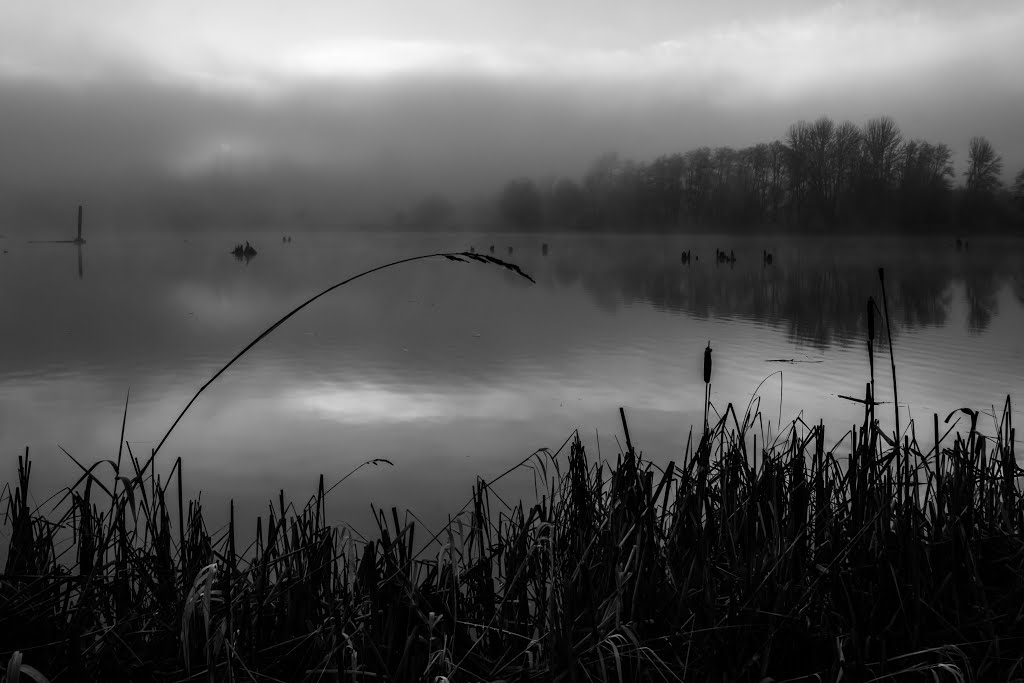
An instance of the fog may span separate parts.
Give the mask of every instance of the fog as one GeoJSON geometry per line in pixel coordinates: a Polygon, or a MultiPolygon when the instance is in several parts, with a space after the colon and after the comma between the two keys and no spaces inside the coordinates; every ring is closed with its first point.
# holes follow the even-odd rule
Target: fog
{"type": "MultiPolygon", "coordinates": [[[[640,161],[705,145],[738,147],[782,138],[789,123],[822,115],[858,123],[884,113],[897,119],[905,136],[948,143],[960,178],[970,136],[985,135],[1003,157],[1005,181],[1024,166],[1024,88],[1017,72],[1023,51],[1013,38],[1024,23],[1024,12],[1010,4],[989,3],[968,14],[952,5],[840,5],[817,9],[798,2],[751,14],[742,4],[683,15],[665,4],[651,2],[642,13],[557,12],[541,17],[524,9],[475,10],[455,4],[418,23],[408,11],[373,11],[354,23],[315,3],[280,20],[279,32],[268,7],[243,15],[193,8],[207,23],[190,20],[187,11],[130,10],[99,4],[90,12],[70,12],[43,3],[0,11],[0,186],[0,218],[5,232],[62,230],[77,203],[87,204],[91,229],[102,231],[165,225],[187,228],[284,223],[312,228],[386,223],[425,194],[438,193],[467,208],[491,198],[510,177],[578,177],[605,151],[640,161]]],[[[463,224],[477,219],[471,208],[456,212],[463,224]]]]}

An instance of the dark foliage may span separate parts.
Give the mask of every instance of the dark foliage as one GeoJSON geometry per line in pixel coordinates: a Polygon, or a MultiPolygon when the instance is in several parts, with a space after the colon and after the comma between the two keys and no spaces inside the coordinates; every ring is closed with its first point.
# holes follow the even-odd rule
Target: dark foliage
{"type": "Polygon", "coordinates": [[[800,121],[790,126],[782,140],[739,149],[703,147],[638,163],[608,153],[597,159],[579,183],[566,177],[543,187],[527,179],[512,180],[503,188],[497,201],[502,226],[533,231],[543,226],[555,230],[677,232],[724,228],[746,233],[774,229],[828,232],[870,229],[917,233],[1017,229],[1024,226],[1024,204],[1016,203],[1000,183],[1001,159],[985,137],[972,138],[964,189],[954,189],[953,151],[945,144],[904,138],[894,119],[884,116],[868,120],[863,126],[822,117],[812,122],[800,121]]]}

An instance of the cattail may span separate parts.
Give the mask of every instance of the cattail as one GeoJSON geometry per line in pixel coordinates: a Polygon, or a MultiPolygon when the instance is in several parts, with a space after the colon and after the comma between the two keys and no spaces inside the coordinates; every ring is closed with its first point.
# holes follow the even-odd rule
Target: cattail
{"type": "Polygon", "coordinates": [[[867,304],[867,315],[868,337],[869,342],[873,343],[875,336],[875,326],[874,313],[875,305],[873,297],[869,297],[867,304]]]}
{"type": "Polygon", "coordinates": [[[704,356],[704,372],[703,376],[705,384],[709,384],[710,382],[712,367],[712,350],[710,346],[710,342],[709,340],[704,356]]]}

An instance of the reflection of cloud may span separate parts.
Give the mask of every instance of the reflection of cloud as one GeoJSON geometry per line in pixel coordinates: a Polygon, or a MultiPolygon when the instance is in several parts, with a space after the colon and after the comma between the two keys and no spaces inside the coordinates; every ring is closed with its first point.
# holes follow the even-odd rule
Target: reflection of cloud
{"type": "Polygon", "coordinates": [[[323,384],[313,387],[292,390],[284,400],[285,405],[298,412],[311,413],[336,421],[355,424],[405,422],[446,422],[464,419],[529,419],[535,412],[528,394],[516,392],[509,388],[477,388],[434,390],[420,388],[382,385],[365,382],[351,382],[342,384],[323,384]]]}
{"type": "MultiPolygon", "coordinates": [[[[365,380],[307,385],[288,390],[281,401],[286,410],[351,424],[374,424],[487,420],[508,421],[536,419],[550,414],[554,408],[566,408],[574,415],[581,409],[599,414],[614,414],[625,395],[631,396],[629,408],[653,412],[676,413],[681,407],[680,387],[670,379],[658,381],[625,367],[616,372],[610,383],[565,378],[545,380],[528,372],[525,381],[504,381],[500,386],[470,385],[461,386],[384,384],[365,380]]],[[[592,370],[608,365],[602,358],[588,358],[582,362],[581,374],[589,366],[592,370]]]]}

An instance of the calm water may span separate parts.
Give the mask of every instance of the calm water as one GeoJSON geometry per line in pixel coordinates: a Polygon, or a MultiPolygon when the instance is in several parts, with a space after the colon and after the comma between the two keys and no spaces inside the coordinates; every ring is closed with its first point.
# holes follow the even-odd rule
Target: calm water
{"type": "MultiPolygon", "coordinates": [[[[278,236],[255,239],[261,253],[246,265],[226,253],[239,235],[92,237],[83,248],[0,239],[0,368],[0,450],[4,455],[3,481],[13,479],[15,457],[30,445],[38,500],[77,476],[61,445],[84,463],[115,457],[126,394],[130,391],[126,437],[137,457],[147,455],[192,394],[216,369],[282,313],[329,284],[392,259],[440,250],[496,245],[496,255],[518,263],[538,281],[535,286],[502,269],[433,259],[363,278],[319,301],[272,334],[205,392],[158,455],[162,473],[181,455],[188,488],[219,510],[231,496],[244,512],[260,509],[282,488],[301,503],[323,473],[328,484],[370,458],[387,458],[395,465],[365,469],[336,490],[330,504],[336,516],[364,525],[371,504],[409,508],[434,521],[463,505],[476,475],[494,476],[541,446],[556,448],[578,427],[590,450],[612,455],[620,430],[617,408],[625,406],[634,442],[651,458],[678,459],[691,426],[702,422],[702,357],[709,339],[714,350],[713,404],[720,411],[731,401],[742,411],[757,391],[772,430],[801,414],[809,422],[826,421],[831,446],[861,415],[841,394],[862,396],[868,376],[865,301],[878,293],[877,266],[886,266],[901,409],[921,421],[923,443],[934,411],[942,416],[964,405],[986,410],[1024,388],[1024,245],[1016,241],[972,241],[969,253],[956,252],[947,241],[806,241],[779,239],[744,244],[731,239],[528,237],[522,236],[298,235],[286,246],[278,236]],[[737,251],[734,267],[712,264],[715,246],[737,251]],[[701,260],[684,268],[678,253],[688,246],[701,260]],[[776,264],[763,268],[761,247],[772,249],[776,264]],[[541,255],[540,240],[551,243],[548,256],[541,255]]],[[[881,346],[877,371],[880,400],[892,400],[886,346],[881,346]]]]}

